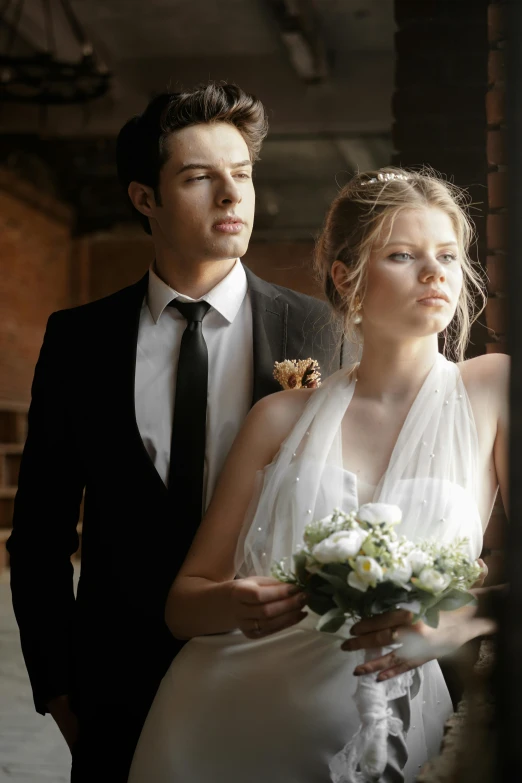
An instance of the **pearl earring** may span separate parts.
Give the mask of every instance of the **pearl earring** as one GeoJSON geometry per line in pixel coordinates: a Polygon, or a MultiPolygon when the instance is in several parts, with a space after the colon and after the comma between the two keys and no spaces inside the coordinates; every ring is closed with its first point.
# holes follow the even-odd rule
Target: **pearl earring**
{"type": "Polygon", "coordinates": [[[361,312],[362,306],[361,301],[357,295],[354,308],[354,314],[352,318],[353,324],[359,325],[362,321],[362,316],[361,312]]]}

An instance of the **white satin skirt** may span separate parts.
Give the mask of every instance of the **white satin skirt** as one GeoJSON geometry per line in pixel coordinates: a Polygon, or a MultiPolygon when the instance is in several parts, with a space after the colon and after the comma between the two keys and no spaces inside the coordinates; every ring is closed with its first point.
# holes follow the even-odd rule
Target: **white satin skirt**
{"type": "MultiPolygon", "coordinates": [[[[249,640],[240,632],[194,638],[188,642],[173,662],[161,683],[143,729],[131,767],[129,783],[313,783],[330,783],[329,761],[358,730],[359,720],[353,697],[357,683],[352,671],[363,660],[363,654],[343,652],[339,636],[316,632],[314,626],[317,618],[308,617],[300,625],[259,640],[249,640]]],[[[404,723],[404,738],[389,736],[389,763],[381,780],[387,783],[413,782],[425,761],[439,752],[444,723],[452,712],[451,700],[437,662],[424,665],[407,695],[388,703],[394,712],[404,723]]]]}

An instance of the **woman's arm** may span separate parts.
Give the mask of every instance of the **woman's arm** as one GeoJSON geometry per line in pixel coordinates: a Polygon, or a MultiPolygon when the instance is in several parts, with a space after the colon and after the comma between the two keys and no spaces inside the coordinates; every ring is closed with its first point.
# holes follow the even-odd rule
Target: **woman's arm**
{"type": "Polygon", "coordinates": [[[295,588],[266,577],[256,577],[234,580],[234,560],[237,542],[245,516],[254,491],[257,472],[270,463],[302,411],[311,392],[301,390],[281,392],[263,399],[251,410],[230,452],[210,506],[202,522],[184,563],[169,592],[165,609],[165,620],[173,635],[182,639],[200,635],[226,632],[239,627],[246,635],[259,636],[290,626],[302,619],[303,597],[295,588]]]}

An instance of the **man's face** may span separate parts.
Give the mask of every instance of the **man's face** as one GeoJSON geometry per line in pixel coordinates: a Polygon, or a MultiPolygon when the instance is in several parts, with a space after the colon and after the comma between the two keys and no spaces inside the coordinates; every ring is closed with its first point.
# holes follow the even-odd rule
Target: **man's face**
{"type": "Polygon", "coordinates": [[[252,166],[247,145],[239,131],[231,124],[220,122],[187,127],[172,134],[167,141],[169,156],[160,173],[159,189],[160,205],[154,204],[151,216],[151,226],[155,242],[159,242],[183,261],[216,261],[241,257],[246,253],[253,226],[255,198],[252,176],[252,166]]]}

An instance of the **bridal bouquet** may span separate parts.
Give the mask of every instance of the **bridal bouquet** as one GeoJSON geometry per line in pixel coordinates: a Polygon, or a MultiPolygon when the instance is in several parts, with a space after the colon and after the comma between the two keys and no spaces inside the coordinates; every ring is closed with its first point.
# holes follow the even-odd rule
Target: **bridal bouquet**
{"type": "MultiPolygon", "coordinates": [[[[381,503],[369,503],[350,513],[337,510],[326,518],[307,524],[304,533],[304,543],[294,555],[293,569],[289,569],[286,559],[273,565],[272,573],[278,580],[297,585],[306,592],[310,609],[320,616],[316,630],[335,633],[346,623],[373,616],[394,609],[406,609],[414,613],[413,623],[422,620],[432,627],[437,627],[440,611],[455,610],[475,600],[468,590],[480,576],[482,567],[465,554],[466,539],[458,539],[449,545],[442,545],[432,541],[414,543],[396,534],[395,526],[401,522],[402,512],[397,506],[381,503]]],[[[361,719],[361,726],[356,736],[331,762],[332,779],[338,783],[356,783],[369,780],[378,780],[387,763],[387,737],[389,733],[397,734],[403,728],[400,720],[393,717],[387,707],[386,682],[378,682],[374,674],[359,678],[355,698],[361,719]]],[[[375,651],[366,651],[366,661],[376,656],[375,651]]]]}

